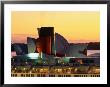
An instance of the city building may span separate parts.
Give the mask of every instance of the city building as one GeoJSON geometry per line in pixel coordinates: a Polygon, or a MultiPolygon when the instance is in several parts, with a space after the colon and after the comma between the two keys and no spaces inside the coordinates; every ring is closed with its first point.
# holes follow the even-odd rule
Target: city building
{"type": "Polygon", "coordinates": [[[36,39],[35,38],[27,37],[27,43],[28,49],[28,53],[35,53],[36,51],[36,39]]]}
{"type": "Polygon", "coordinates": [[[54,27],[40,27],[42,28],[38,28],[38,31],[39,37],[37,42],[39,43],[36,43],[36,47],[38,52],[41,53],[42,52],[50,55],[54,53],[54,27]]]}

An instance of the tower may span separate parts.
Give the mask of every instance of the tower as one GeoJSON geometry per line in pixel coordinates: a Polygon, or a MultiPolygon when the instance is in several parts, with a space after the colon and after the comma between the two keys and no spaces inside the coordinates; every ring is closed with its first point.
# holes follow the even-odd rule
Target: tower
{"type": "Polygon", "coordinates": [[[42,28],[38,28],[38,32],[39,36],[37,46],[36,45],[38,52],[42,52],[50,55],[53,53],[54,49],[53,50],[54,42],[54,27],[40,27],[42,28]]]}

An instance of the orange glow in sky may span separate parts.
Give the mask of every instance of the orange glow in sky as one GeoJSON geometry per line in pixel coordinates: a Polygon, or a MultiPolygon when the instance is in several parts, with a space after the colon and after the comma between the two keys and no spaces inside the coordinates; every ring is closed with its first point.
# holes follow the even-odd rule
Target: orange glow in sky
{"type": "Polygon", "coordinates": [[[64,37],[69,41],[67,42],[73,42],[71,43],[78,42],[96,42],[100,41],[100,12],[96,11],[85,12],[85,11],[80,12],[70,11],[12,11],[11,16],[11,20],[12,20],[11,24],[12,30],[12,42],[26,42],[27,38],[25,37],[32,37],[36,38],[38,37],[38,33],[37,28],[42,27],[54,27],[54,31],[58,33],[64,37]]]}

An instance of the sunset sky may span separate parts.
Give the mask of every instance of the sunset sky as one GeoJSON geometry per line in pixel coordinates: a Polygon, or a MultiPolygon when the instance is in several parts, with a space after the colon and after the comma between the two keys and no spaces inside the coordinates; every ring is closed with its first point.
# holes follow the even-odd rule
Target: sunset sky
{"type": "Polygon", "coordinates": [[[18,42],[18,43],[22,42],[22,43],[26,42],[27,38],[25,37],[31,37],[38,38],[38,33],[37,28],[42,27],[54,27],[54,31],[58,33],[64,37],[68,40],[68,42],[74,43],[81,42],[96,42],[100,41],[100,13],[98,12],[93,11],[89,12],[83,12],[85,11],[80,12],[70,11],[51,11],[12,11],[11,18],[11,25],[12,31],[11,29],[12,35],[12,43],[18,42]]]}

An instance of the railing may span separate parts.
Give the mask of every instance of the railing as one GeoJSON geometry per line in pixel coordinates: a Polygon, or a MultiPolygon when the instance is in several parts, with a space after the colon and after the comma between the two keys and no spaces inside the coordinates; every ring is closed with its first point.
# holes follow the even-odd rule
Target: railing
{"type": "Polygon", "coordinates": [[[39,73],[11,73],[11,77],[100,77],[100,74],[49,74],[41,73],[43,74],[39,73]]]}

